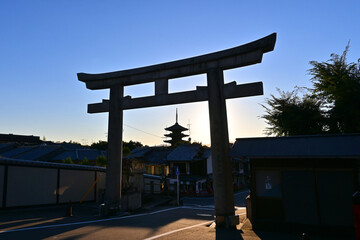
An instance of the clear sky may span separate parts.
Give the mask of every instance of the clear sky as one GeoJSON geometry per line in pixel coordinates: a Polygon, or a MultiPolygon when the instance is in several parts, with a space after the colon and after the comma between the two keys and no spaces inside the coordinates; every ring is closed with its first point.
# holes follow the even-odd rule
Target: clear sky
{"type": "MultiPolygon", "coordinates": [[[[227,100],[227,106],[230,142],[234,142],[236,138],[262,136],[266,125],[263,119],[259,118],[263,113],[261,105],[270,94],[276,94],[276,88],[290,91],[296,86],[310,86],[309,60],[326,61],[333,52],[341,54],[350,39],[351,45],[348,60],[354,63],[360,56],[360,0],[354,0],[254,1],[231,0],[163,1],[158,0],[146,1],[93,1],[89,0],[33,1],[1,0],[0,8],[0,133],[8,133],[40,136],[53,141],[75,141],[85,144],[107,139],[107,113],[87,114],[87,105],[108,98],[108,90],[93,91],[86,89],[85,84],[77,80],[77,72],[100,73],[121,70],[150,65],[199,55],[234,47],[263,37],[276,31],[277,39],[274,52],[264,54],[262,63],[225,72],[225,82],[236,81],[240,83],[264,81],[264,96],[227,100]]],[[[176,107],[179,112],[179,123],[186,127],[190,122],[191,138],[206,144],[210,143],[208,108],[205,102],[124,111],[124,141],[134,140],[149,145],[162,145],[164,128],[174,124],[176,107]]],[[[195,89],[196,85],[207,85],[204,75],[170,81],[170,92],[195,89]]],[[[154,94],[152,84],[125,87],[125,94],[136,97],[154,94]]]]}

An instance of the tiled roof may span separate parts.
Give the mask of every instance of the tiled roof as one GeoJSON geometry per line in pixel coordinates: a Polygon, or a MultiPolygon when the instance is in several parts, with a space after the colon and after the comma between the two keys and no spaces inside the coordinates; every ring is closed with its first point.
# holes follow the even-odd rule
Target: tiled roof
{"type": "Polygon", "coordinates": [[[105,172],[107,168],[95,166],[80,165],[74,164],[53,163],[27,160],[22,160],[7,158],[0,158],[0,164],[3,165],[10,165],[29,166],[36,166],[45,167],[71,169],[80,169],[93,170],[105,172]]]}
{"type": "Polygon", "coordinates": [[[141,148],[137,148],[133,150],[129,156],[126,157],[128,158],[143,158],[151,149],[151,147],[139,147],[141,148]]]}
{"type": "Polygon", "coordinates": [[[344,134],[342,135],[324,135],[302,136],[280,137],[250,138],[238,138],[230,152],[231,157],[267,158],[279,157],[284,158],[360,158],[360,134],[344,134]]]}
{"type": "Polygon", "coordinates": [[[94,149],[77,149],[73,150],[68,150],[52,158],[53,161],[60,161],[65,159],[69,157],[73,160],[84,160],[85,156],[89,161],[91,160],[95,160],[98,156],[103,155],[101,156],[106,156],[106,153],[107,152],[94,149]]]}
{"type": "Polygon", "coordinates": [[[5,148],[14,144],[11,143],[0,143],[0,149],[1,149],[5,148]]]}
{"type": "Polygon", "coordinates": [[[204,149],[202,156],[202,158],[206,159],[210,157],[211,153],[211,149],[204,149]]]}
{"type": "Polygon", "coordinates": [[[169,127],[165,128],[165,130],[170,131],[184,131],[188,130],[188,129],[180,125],[176,122],[175,124],[169,127]]]}
{"type": "Polygon", "coordinates": [[[12,149],[1,154],[1,156],[6,157],[15,158],[15,157],[32,150],[37,147],[32,147],[29,146],[25,147],[21,147],[13,149],[12,149]]]}
{"type": "Polygon", "coordinates": [[[165,164],[168,156],[170,153],[172,151],[168,148],[152,148],[150,152],[145,156],[144,161],[149,163],[158,164],[165,164]]]}
{"type": "Polygon", "coordinates": [[[129,156],[126,157],[131,159],[135,158],[142,161],[147,163],[160,164],[164,164],[166,161],[167,157],[171,151],[171,149],[164,147],[141,147],[143,148],[138,148],[133,150],[129,156]]]}
{"type": "Polygon", "coordinates": [[[184,145],[180,145],[173,150],[168,156],[167,161],[190,161],[195,160],[195,159],[198,155],[201,149],[201,146],[196,144],[182,144],[184,145]]]}
{"type": "Polygon", "coordinates": [[[17,144],[15,143],[1,143],[0,146],[0,153],[4,152],[9,151],[12,149],[16,148],[17,146],[17,144]]]}
{"type": "Polygon", "coordinates": [[[15,157],[16,159],[33,160],[37,160],[53,152],[57,151],[61,151],[61,148],[58,146],[38,146],[40,147],[33,148],[33,149],[15,157]]]}
{"type": "Polygon", "coordinates": [[[99,155],[106,156],[106,151],[102,151],[94,149],[86,149],[79,145],[73,144],[67,144],[66,146],[71,148],[63,148],[64,144],[39,145],[35,146],[23,146],[7,150],[3,148],[10,144],[1,144],[0,146],[3,151],[1,151],[1,157],[8,158],[26,160],[54,161],[60,161],[69,157],[73,160],[83,160],[85,157],[89,160],[95,160],[99,155]],[[77,149],[71,149],[78,145],[80,147],[77,149]]]}

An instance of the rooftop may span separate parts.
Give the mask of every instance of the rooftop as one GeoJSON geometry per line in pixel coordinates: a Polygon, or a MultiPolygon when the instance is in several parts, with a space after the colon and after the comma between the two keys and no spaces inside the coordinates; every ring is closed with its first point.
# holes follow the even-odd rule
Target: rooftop
{"type": "Polygon", "coordinates": [[[300,136],[278,137],[250,138],[238,138],[230,152],[230,157],[269,158],[275,158],[273,157],[282,158],[360,158],[360,134],[342,134],[338,135],[318,135],[300,136]]]}
{"type": "Polygon", "coordinates": [[[201,145],[195,144],[182,144],[175,148],[168,156],[167,162],[168,161],[191,161],[198,157],[198,156],[200,153],[201,149],[201,145]]]}

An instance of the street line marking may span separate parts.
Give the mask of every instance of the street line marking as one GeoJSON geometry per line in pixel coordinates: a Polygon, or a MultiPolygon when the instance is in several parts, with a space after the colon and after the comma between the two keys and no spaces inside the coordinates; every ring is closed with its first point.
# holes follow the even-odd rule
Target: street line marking
{"type": "Polygon", "coordinates": [[[188,206],[184,206],[180,208],[189,209],[200,210],[204,210],[213,211],[214,209],[215,208],[200,207],[194,207],[188,206]]]}
{"type": "Polygon", "coordinates": [[[213,215],[209,214],[195,214],[198,216],[211,217],[213,217],[213,215]]]}
{"type": "Polygon", "coordinates": [[[175,230],[168,232],[158,235],[148,238],[147,238],[143,240],[150,240],[159,238],[165,236],[172,234],[176,232],[182,231],[185,230],[196,227],[206,225],[211,223],[215,221],[207,221],[209,222],[204,222],[199,224],[190,226],[183,228],[175,230]]]}

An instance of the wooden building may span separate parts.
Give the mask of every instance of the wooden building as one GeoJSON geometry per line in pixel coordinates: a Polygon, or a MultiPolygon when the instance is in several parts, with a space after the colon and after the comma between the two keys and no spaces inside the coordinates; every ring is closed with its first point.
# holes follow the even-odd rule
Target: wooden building
{"type": "Polygon", "coordinates": [[[359,189],[360,141],[360,134],[347,134],[345,135],[327,135],[280,137],[252,138],[237,139],[231,151],[230,155],[239,159],[249,160],[251,168],[251,187],[249,216],[255,228],[273,228],[277,227],[307,231],[323,230],[353,234],[354,220],[352,206],[352,194],[359,189]]]}

